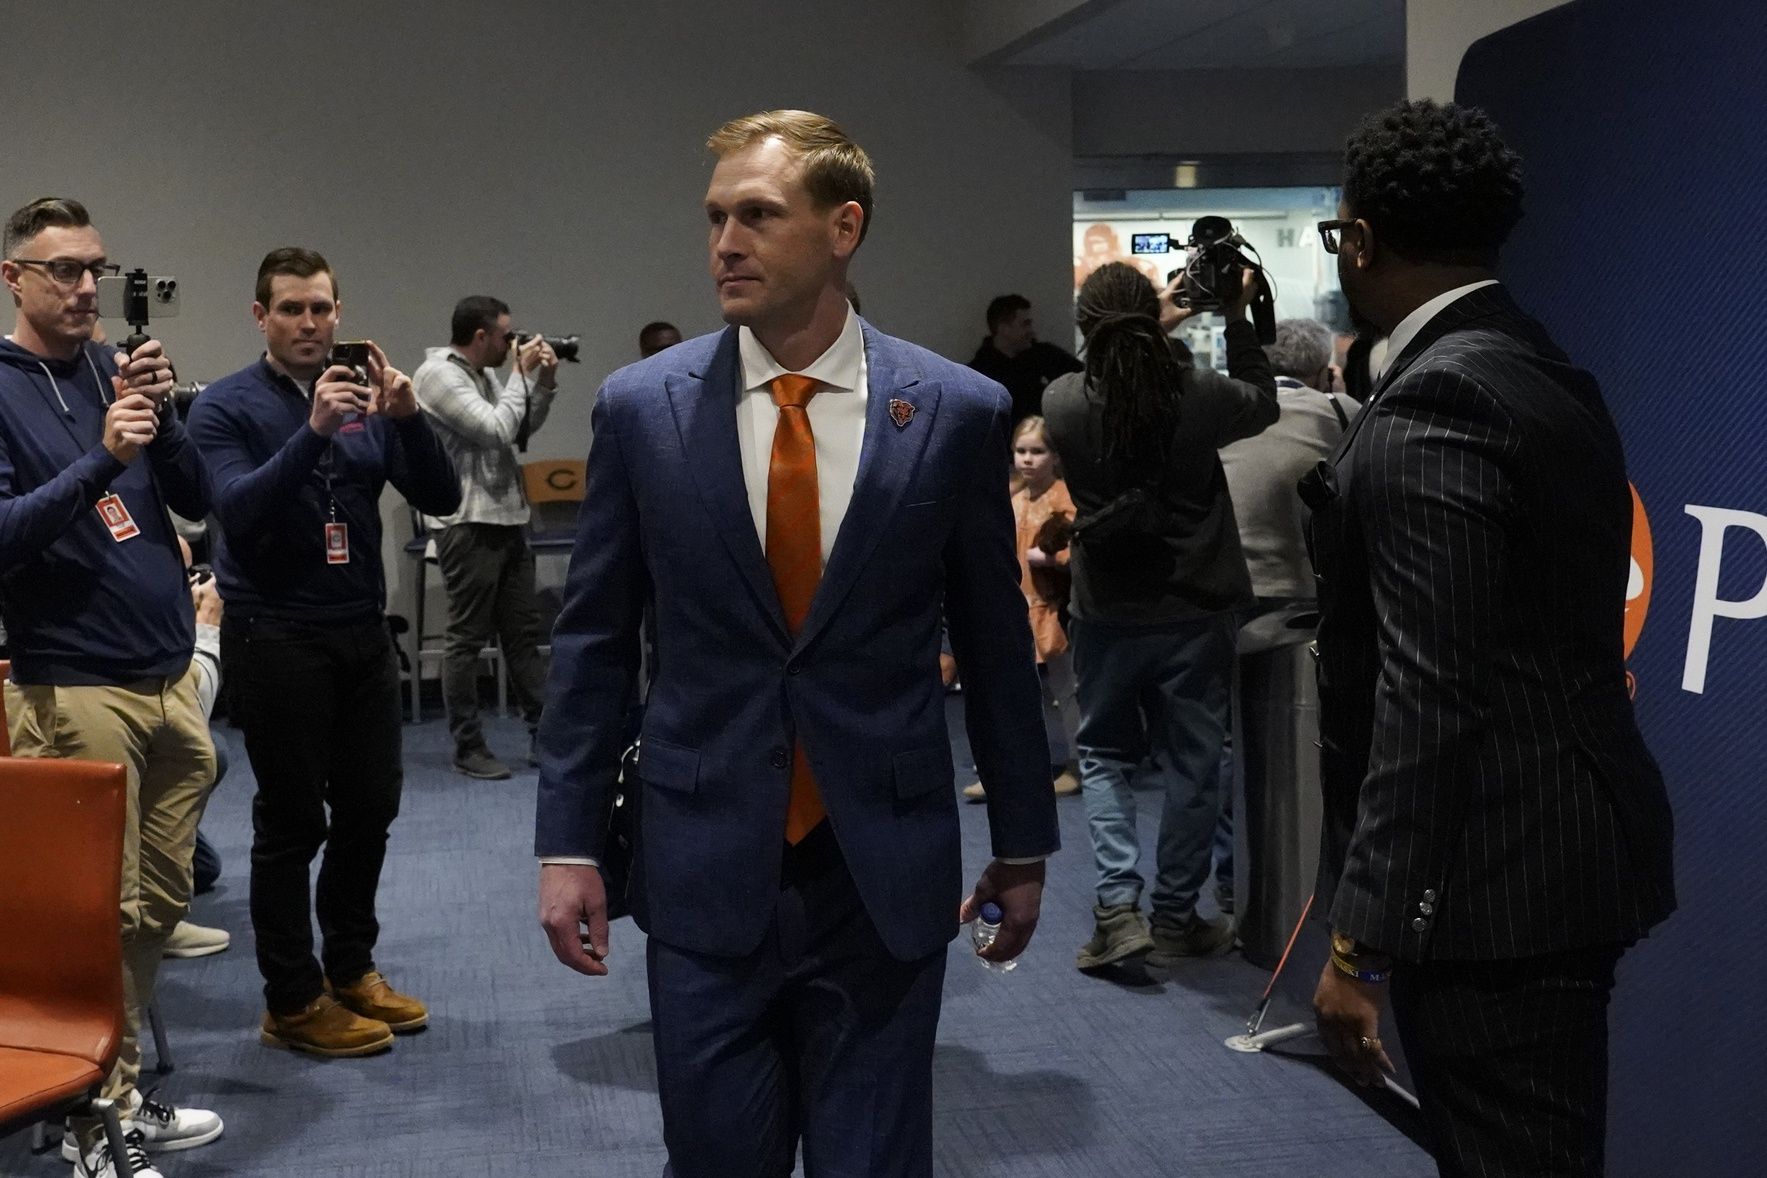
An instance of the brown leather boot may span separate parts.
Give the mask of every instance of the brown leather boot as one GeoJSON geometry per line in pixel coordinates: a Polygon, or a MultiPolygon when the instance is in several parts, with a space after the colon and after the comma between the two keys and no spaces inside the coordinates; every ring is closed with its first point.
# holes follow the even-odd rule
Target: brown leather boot
{"type": "Polygon", "coordinates": [[[395,991],[379,971],[371,971],[347,986],[339,986],[328,982],[327,987],[341,1004],[362,1017],[383,1022],[396,1034],[414,1031],[426,1027],[428,1018],[426,1005],[420,999],[395,991]]]}
{"type": "Polygon", "coordinates": [[[298,1012],[287,1015],[265,1014],[261,1026],[260,1041],[267,1045],[329,1057],[355,1057],[386,1050],[392,1046],[394,1038],[391,1028],[383,1021],[364,1018],[343,1007],[331,995],[323,994],[298,1012]]]}

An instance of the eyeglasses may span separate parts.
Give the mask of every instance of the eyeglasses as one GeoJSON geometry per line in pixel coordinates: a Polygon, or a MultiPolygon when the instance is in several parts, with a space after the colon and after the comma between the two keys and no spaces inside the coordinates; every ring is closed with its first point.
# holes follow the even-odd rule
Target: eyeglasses
{"type": "Polygon", "coordinates": [[[74,259],[10,259],[20,265],[41,265],[52,280],[64,286],[76,286],[83,274],[90,273],[95,280],[108,276],[114,276],[120,273],[120,265],[102,262],[87,263],[74,259]]]}
{"type": "Polygon", "coordinates": [[[1339,252],[1340,242],[1339,232],[1353,226],[1357,223],[1354,219],[1323,220],[1316,224],[1325,252],[1334,255],[1339,252]]]}

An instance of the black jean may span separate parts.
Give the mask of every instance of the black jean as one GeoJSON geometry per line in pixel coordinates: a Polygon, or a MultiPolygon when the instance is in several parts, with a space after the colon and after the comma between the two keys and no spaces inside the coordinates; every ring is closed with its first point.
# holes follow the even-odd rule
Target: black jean
{"type": "Polygon", "coordinates": [[[315,623],[259,618],[224,624],[222,648],[225,673],[235,692],[235,713],[258,784],[253,804],[250,909],[268,1009],[279,1014],[295,1012],[321,994],[324,978],[347,985],[374,968],[373,953],[379,930],[374,907],[390,826],[398,811],[402,784],[400,694],[396,654],[383,618],[373,616],[352,622],[315,623]],[[316,912],[323,941],[323,972],[313,953],[312,915],[316,912]],[[309,866],[324,847],[315,893],[309,893],[309,866]]]}

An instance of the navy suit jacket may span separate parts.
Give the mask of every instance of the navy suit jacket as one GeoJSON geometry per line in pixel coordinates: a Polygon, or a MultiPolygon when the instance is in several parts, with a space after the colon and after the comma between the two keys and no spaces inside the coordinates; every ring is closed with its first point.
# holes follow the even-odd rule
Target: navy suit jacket
{"type": "Polygon", "coordinates": [[[1059,843],[1039,694],[1008,495],[1010,398],[995,382],[864,324],[868,406],[855,491],[801,633],[790,636],[751,513],[739,453],[735,414],[741,385],[736,328],[689,341],[611,376],[599,393],[580,524],[552,646],[552,666],[541,736],[536,851],[541,855],[599,857],[636,673],[643,611],[654,603],[658,669],[649,690],[642,735],[640,845],[634,871],[634,917],[651,936],[689,951],[739,957],[757,949],[771,924],[780,886],[791,749],[803,741],[847,866],[887,949],[903,961],[927,955],[954,937],[963,887],[953,770],[938,663],[941,608],[964,676],[967,728],[988,799],[995,856],[1028,857],[1056,851],[1059,843]],[[903,426],[891,419],[892,400],[914,408],[903,426]]]}
{"type": "Polygon", "coordinates": [[[1452,302],[1398,356],[1329,463],[1302,481],[1320,593],[1320,706],[1325,824],[1319,895],[1335,929],[1405,959],[1509,959],[1634,940],[1673,910],[1672,821],[1661,775],[1637,728],[1624,674],[1622,630],[1632,510],[1620,441],[1593,377],[1576,367],[1499,287],[1485,287],[1452,302]]]}

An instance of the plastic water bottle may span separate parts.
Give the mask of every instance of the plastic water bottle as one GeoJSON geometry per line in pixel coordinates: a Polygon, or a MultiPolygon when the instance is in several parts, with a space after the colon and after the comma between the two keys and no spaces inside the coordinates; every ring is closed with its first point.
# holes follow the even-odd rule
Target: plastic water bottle
{"type": "MultiPolygon", "coordinates": [[[[983,904],[972,929],[973,944],[978,953],[992,945],[998,936],[1004,914],[998,905],[990,901],[983,904]]],[[[978,956],[977,960],[990,971],[1002,973],[1015,969],[1018,963],[1017,958],[1003,962],[992,961],[978,956]]]]}

